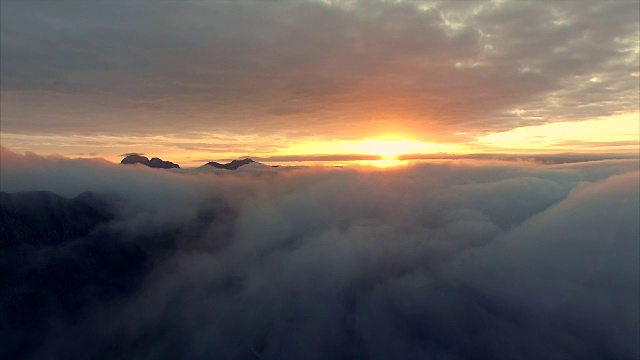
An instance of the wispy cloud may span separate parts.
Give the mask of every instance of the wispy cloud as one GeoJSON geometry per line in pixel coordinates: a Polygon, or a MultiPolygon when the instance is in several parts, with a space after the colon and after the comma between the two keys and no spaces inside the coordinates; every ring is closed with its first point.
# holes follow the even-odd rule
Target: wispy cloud
{"type": "Polygon", "coordinates": [[[432,3],[408,1],[390,2],[364,1],[327,3],[310,1],[260,2],[255,1],[167,3],[124,2],[43,2],[6,2],[2,12],[2,123],[4,132],[35,134],[181,134],[188,131],[236,134],[278,134],[292,139],[308,136],[358,139],[390,131],[409,133],[428,141],[461,140],[460,131],[468,133],[467,140],[479,134],[556,121],[573,121],[638,111],[638,10],[633,1],[530,2],[518,1],[438,2],[432,3]]]}

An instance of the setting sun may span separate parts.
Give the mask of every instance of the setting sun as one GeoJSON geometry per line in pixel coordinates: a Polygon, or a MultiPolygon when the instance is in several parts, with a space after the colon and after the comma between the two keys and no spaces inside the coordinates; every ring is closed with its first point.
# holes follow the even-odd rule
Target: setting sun
{"type": "Polygon", "coordinates": [[[360,155],[364,158],[353,160],[375,160],[398,161],[399,155],[412,154],[427,154],[441,152],[450,152],[452,153],[461,151],[462,147],[458,145],[415,141],[409,139],[405,139],[390,135],[386,135],[375,138],[365,139],[359,141],[353,140],[319,141],[306,141],[293,144],[282,151],[279,155],[285,156],[290,154],[309,155],[336,155],[341,154],[360,155]]]}
{"type": "Polygon", "coordinates": [[[424,147],[420,143],[412,142],[408,140],[395,141],[375,140],[366,140],[362,142],[362,147],[365,153],[375,155],[379,155],[382,160],[397,160],[398,155],[413,153],[418,152],[424,147]]]}

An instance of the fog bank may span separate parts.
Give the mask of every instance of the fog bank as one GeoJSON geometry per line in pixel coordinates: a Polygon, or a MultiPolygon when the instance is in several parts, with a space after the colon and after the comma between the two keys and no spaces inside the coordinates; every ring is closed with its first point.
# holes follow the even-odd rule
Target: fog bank
{"type": "Polygon", "coordinates": [[[0,328],[13,341],[1,357],[67,358],[224,359],[541,359],[637,359],[640,354],[639,168],[637,160],[607,160],[556,165],[479,160],[437,161],[396,168],[253,168],[249,171],[179,171],[113,164],[105,161],[16,154],[3,147],[0,165],[1,206],[3,238],[0,267],[8,280],[1,287],[2,313],[10,313],[0,328]]]}

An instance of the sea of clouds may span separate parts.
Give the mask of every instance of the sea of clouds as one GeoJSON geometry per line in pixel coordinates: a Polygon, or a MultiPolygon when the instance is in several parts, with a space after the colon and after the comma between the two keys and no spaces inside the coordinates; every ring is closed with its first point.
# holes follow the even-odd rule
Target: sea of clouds
{"type": "MultiPolygon", "coordinates": [[[[71,290],[25,281],[26,286],[46,288],[38,303],[22,303],[16,280],[2,286],[1,305],[20,314],[34,311],[40,316],[24,323],[18,315],[1,321],[0,331],[13,336],[14,344],[3,351],[35,358],[254,359],[637,359],[640,355],[639,160],[604,160],[551,165],[520,161],[474,160],[429,161],[396,168],[350,167],[275,168],[254,166],[244,170],[165,170],[115,164],[106,161],[19,154],[2,147],[0,167],[1,192],[48,191],[70,199],[89,191],[108,203],[113,216],[87,234],[58,245],[25,250],[20,265],[4,254],[0,269],[14,278],[71,258],[82,266],[71,270],[76,277],[90,257],[107,257],[105,246],[134,246],[137,255],[109,263],[109,268],[131,280],[125,290],[104,282],[92,287],[93,276],[71,290]],[[92,241],[102,241],[99,252],[73,252],[92,241]],[[60,305],[73,298],[73,310],[60,305]],[[107,294],[91,291],[118,288],[107,294]],[[142,262],[138,268],[122,260],[142,262]]],[[[64,283],[65,269],[47,281],[64,283]]]]}

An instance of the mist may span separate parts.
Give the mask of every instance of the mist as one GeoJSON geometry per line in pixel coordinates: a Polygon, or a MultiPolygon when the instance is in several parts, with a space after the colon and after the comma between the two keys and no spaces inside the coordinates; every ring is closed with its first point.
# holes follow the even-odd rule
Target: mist
{"type": "Polygon", "coordinates": [[[552,164],[476,159],[426,161],[395,168],[354,167],[328,168],[253,167],[243,170],[152,169],[139,165],[126,166],[101,160],[18,154],[2,147],[0,167],[2,252],[0,256],[2,313],[0,337],[11,340],[0,352],[1,358],[284,359],[637,359],[640,355],[639,161],[635,158],[552,164]]]}

